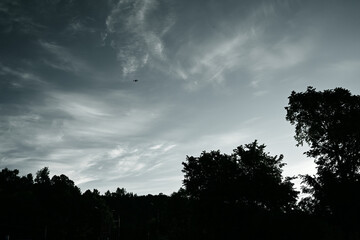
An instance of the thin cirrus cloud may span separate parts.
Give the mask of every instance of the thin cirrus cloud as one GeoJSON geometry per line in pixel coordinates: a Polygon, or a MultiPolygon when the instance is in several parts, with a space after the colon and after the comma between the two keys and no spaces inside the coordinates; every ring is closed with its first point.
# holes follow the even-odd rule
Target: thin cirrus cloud
{"type": "Polygon", "coordinates": [[[10,83],[15,87],[22,87],[24,83],[25,84],[38,85],[45,84],[45,82],[38,76],[30,72],[27,72],[20,69],[13,69],[6,66],[0,63],[0,75],[10,75],[15,77],[14,81],[10,83]]]}
{"type": "MultiPolygon", "coordinates": [[[[310,41],[300,38],[295,42],[287,39],[288,35],[280,35],[278,42],[271,46],[263,41],[266,28],[273,27],[269,24],[258,20],[264,18],[275,25],[278,20],[274,20],[277,14],[275,10],[278,6],[287,9],[287,4],[263,4],[243,16],[241,20],[235,19],[225,22],[223,18],[218,22],[198,27],[210,28],[206,35],[201,31],[197,32],[185,33],[182,37],[189,40],[182,40],[180,45],[171,46],[177,51],[173,52],[167,49],[167,34],[170,35],[186,22],[182,19],[176,18],[171,12],[161,18],[169,19],[162,25],[156,25],[156,29],[146,23],[157,19],[151,13],[156,11],[159,1],[138,1],[126,8],[127,1],[119,1],[107,18],[107,36],[112,33],[111,44],[118,52],[118,58],[123,64],[123,74],[127,75],[150,65],[167,74],[180,79],[185,80],[184,87],[191,91],[195,90],[204,85],[211,84],[216,85],[223,84],[227,75],[240,69],[249,72],[253,79],[251,83],[254,87],[271,71],[277,71],[295,66],[306,60],[306,55],[311,49],[310,41]],[[224,34],[226,28],[231,29],[232,34],[224,34]],[[121,34],[121,38],[115,37],[121,34]],[[212,40],[203,39],[207,37],[212,40]]],[[[199,19],[203,14],[198,12],[199,19]]]]}
{"type": "MultiPolygon", "coordinates": [[[[116,146],[112,149],[107,150],[93,158],[92,161],[88,162],[88,166],[82,168],[81,172],[82,172],[81,176],[87,176],[90,182],[86,182],[84,179],[80,185],[83,187],[94,185],[99,189],[105,191],[109,188],[116,188],[121,182],[130,185],[135,184],[128,181],[128,179],[132,179],[137,176],[136,182],[139,181],[148,181],[145,179],[153,179],[150,175],[156,172],[166,171],[165,164],[161,159],[168,156],[168,151],[176,146],[173,144],[166,143],[157,145],[156,150],[152,147],[147,147],[143,144],[140,144],[129,146],[127,142],[116,146]],[[104,178],[111,184],[104,187],[103,184],[104,178]],[[105,177],[104,172],[109,173],[105,177]],[[98,179],[98,181],[94,181],[94,179],[98,179]]],[[[179,182],[179,177],[176,178],[179,182]]]]}
{"type": "Polygon", "coordinates": [[[124,76],[128,75],[135,72],[146,65],[152,63],[147,61],[165,60],[166,56],[164,53],[164,44],[161,38],[173,24],[173,19],[169,16],[160,24],[149,25],[148,21],[151,21],[151,14],[156,8],[158,1],[154,0],[148,0],[144,1],[120,1],[113,5],[111,12],[107,17],[106,22],[106,30],[103,36],[103,42],[107,41],[117,52],[117,58],[122,64],[122,72],[124,76]]]}
{"type": "Polygon", "coordinates": [[[45,64],[46,64],[53,68],[72,73],[77,74],[83,74],[90,71],[90,69],[84,61],[80,59],[75,56],[67,49],[66,48],[55,43],[48,42],[44,41],[40,40],[42,41],[39,41],[40,46],[46,51],[52,55],[52,56],[51,60],[45,59],[44,60],[45,64]]]}

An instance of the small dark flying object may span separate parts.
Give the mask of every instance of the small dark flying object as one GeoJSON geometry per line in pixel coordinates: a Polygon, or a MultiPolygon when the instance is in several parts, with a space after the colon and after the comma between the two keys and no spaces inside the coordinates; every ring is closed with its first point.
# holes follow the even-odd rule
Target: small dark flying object
{"type": "Polygon", "coordinates": [[[134,82],[138,82],[138,80],[136,79],[134,80],[132,81],[134,82]]]}

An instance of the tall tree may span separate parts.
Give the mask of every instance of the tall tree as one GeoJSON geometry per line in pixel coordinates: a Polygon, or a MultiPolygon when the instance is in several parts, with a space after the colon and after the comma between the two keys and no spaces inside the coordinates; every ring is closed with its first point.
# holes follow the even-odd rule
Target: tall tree
{"type": "Polygon", "coordinates": [[[286,108],[287,113],[286,118],[293,125],[295,125],[295,138],[300,146],[305,142],[310,145],[310,150],[305,153],[308,156],[314,158],[317,165],[317,174],[314,176],[305,175],[303,181],[308,185],[304,188],[305,192],[312,194],[312,199],[308,199],[313,203],[318,211],[328,214],[348,218],[355,209],[359,199],[357,192],[359,188],[360,148],[360,96],[351,94],[350,91],[342,88],[337,88],[329,90],[319,91],[312,87],[308,87],[306,91],[297,93],[293,91],[289,97],[289,102],[286,108]]]}

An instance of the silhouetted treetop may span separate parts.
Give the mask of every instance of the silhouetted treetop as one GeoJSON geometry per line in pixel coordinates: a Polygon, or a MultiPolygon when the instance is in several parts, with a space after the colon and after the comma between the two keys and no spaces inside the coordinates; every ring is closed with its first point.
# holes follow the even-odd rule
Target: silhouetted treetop
{"type": "Polygon", "coordinates": [[[200,199],[217,199],[230,202],[240,202],[246,205],[252,205],[267,209],[280,209],[285,210],[291,208],[295,203],[297,197],[297,193],[294,189],[289,177],[283,180],[281,168],[284,166],[282,155],[278,156],[271,156],[264,152],[265,145],[258,145],[257,140],[252,143],[241,146],[234,149],[233,154],[229,155],[220,153],[220,151],[202,152],[200,157],[187,156],[186,162],[183,162],[185,176],[183,182],[186,192],[191,198],[200,199]]]}
{"type": "Polygon", "coordinates": [[[45,167],[43,168],[38,171],[37,171],[35,179],[35,183],[40,184],[46,185],[50,185],[51,181],[50,180],[50,175],[49,177],[50,172],[48,168],[49,167],[45,167]]]}
{"type": "Polygon", "coordinates": [[[289,98],[289,103],[286,108],[287,112],[286,118],[291,124],[295,125],[295,138],[300,146],[305,142],[310,145],[310,149],[307,153],[308,156],[316,158],[316,162],[321,171],[325,170],[333,173],[342,179],[353,178],[359,169],[360,163],[360,96],[352,95],[348,90],[341,88],[336,88],[332,90],[318,91],[312,87],[308,87],[306,92],[297,93],[293,91],[289,98]]]}

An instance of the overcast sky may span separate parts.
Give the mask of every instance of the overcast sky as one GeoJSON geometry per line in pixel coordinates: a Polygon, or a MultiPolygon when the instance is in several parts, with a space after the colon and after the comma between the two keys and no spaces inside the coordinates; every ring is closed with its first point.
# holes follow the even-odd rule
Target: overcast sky
{"type": "Polygon", "coordinates": [[[319,90],[343,87],[355,94],[360,94],[360,1],[333,1],[279,0],[275,1],[213,0],[145,0],[75,1],[71,0],[31,1],[1,0],[0,8],[0,168],[20,169],[21,176],[48,166],[52,175],[65,174],[83,190],[95,188],[103,192],[121,187],[138,194],[169,194],[181,188],[183,176],[181,163],[186,160],[186,155],[199,156],[202,151],[219,150],[228,154],[237,146],[257,140],[267,146],[266,150],[272,155],[284,154],[284,176],[315,172],[313,161],[302,155],[306,148],[295,147],[294,128],[285,119],[285,107],[292,90],[303,91],[310,85],[319,90]]]}

